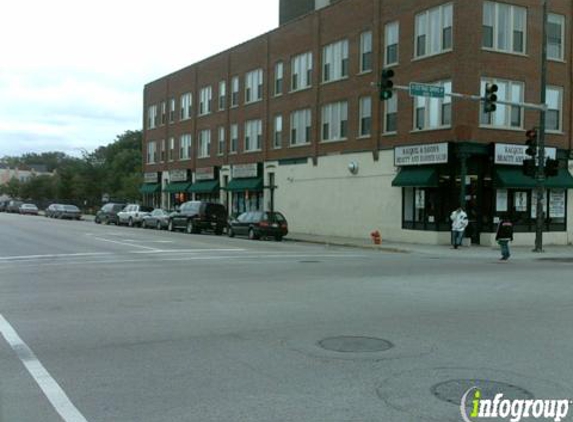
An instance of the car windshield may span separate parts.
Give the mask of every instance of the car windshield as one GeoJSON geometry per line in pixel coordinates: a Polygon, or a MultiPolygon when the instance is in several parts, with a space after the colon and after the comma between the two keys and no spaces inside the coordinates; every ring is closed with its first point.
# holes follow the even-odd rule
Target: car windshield
{"type": "Polygon", "coordinates": [[[63,208],[67,211],[72,211],[74,212],[79,211],[79,208],[73,205],[65,205],[63,208]]]}

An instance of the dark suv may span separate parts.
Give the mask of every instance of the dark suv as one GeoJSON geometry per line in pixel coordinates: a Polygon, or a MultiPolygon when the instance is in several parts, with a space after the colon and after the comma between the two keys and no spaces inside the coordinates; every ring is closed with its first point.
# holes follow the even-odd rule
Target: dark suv
{"type": "Polygon", "coordinates": [[[125,206],[125,204],[119,203],[107,203],[97,212],[94,220],[97,225],[101,223],[108,224],[113,223],[117,225],[118,223],[118,218],[117,213],[121,211],[125,206]]]}
{"type": "Polygon", "coordinates": [[[179,210],[171,214],[168,221],[168,228],[171,232],[177,229],[183,229],[190,233],[199,233],[203,230],[212,230],[218,235],[222,234],[227,224],[227,211],[224,205],[216,203],[197,201],[190,201],[182,204],[179,210]]]}

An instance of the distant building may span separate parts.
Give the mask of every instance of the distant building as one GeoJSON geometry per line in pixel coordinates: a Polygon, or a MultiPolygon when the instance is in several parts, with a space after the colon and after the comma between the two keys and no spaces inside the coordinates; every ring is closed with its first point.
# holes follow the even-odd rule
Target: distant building
{"type": "Polygon", "coordinates": [[[14,178],[18,180],[23,183],[29,181],[32,177],[36,176],[45,175],[51,176],[54,174],[47,171],[47,167],[44,165],[36,165],[22,166],[11,168],[4,163],[0,163],[0,185],[4,185],[14,178]]]}

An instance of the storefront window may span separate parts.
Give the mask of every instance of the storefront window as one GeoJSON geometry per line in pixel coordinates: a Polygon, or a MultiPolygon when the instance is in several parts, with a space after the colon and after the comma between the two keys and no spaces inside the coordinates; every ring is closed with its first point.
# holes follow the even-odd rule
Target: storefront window
{"type": "Polygon", "coordinates": [[[236,216],[244,212],[255,211],[263,211],[263,192],[254,192],[245,191],[241,192],[233,192],[232,201],[232,213],[236,216]]]}
{"type": "Polygon", "coordinates": [[[446,201],[441,197],[440,188],[403,188],[403,227],[407,229],[428,230],[447,230],[449,226],[446,201]]]}

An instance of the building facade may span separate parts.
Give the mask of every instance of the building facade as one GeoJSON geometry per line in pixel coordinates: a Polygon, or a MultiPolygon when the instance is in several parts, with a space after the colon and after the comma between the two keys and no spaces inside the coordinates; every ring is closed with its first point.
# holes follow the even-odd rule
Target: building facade
{"type": "Polygon", "coordinates": [[[281,25],[306,14],[327,6],[339,0],[280,0],[279,7],[279,23],[281,25]]]}
{"type": "MultiPolygon", "coordinates": [[[[168,207],[192,198],[218,200],[227,206],[230,213],[271,208],[285,212],[292,232],[362,237],[377,229],[385,240],[437,243],[449,243],[450,212],[462,202],[471,220],[467,234],[474,243],[493,244],[499,216],[508,212],[515,223],[517,244],[533,244],[535,225],[534,180],[522,174],[527,130],[539,125],[539,112],[514,105],[498,105],[494,113],[484,113],[482,103],[449,96],[431,98],[397,90],[389,100],[380,102],[377,85],[382,68],[393,68],[396,87],[415,82],[441,87],[444,92],[482,96],[487,82],[499,85],[498,99],[518,103],[539,103],[543,14],[538,0],[515,0],[509,3],[482,0],[464,1],[342,0],[285,24],[250,41],[147,84],[144,90],[144,154],[145,182],[142,192],[148,202],[168,207]]],[[[548,19],[547,154],[561,162],[558,174],[548,180],[545,198],[545,243],[566,244],[573,242],[571,132],[573,71],[572,66],[571,19],[573,15],[572,2],[551,0],[548,19]]]]}

